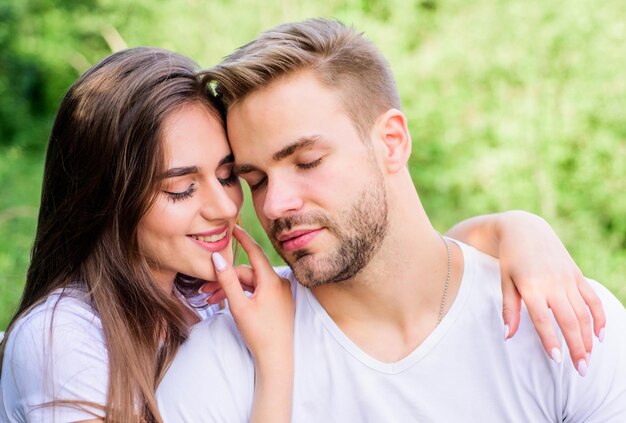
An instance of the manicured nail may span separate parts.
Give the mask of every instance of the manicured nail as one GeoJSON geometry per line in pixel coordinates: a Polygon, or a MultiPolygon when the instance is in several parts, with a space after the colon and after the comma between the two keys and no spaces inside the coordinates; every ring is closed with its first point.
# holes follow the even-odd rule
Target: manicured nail
{"type": "Polygon", "coordinates": [[[604,342],[605,333],[605,329],[603,326],[599,332],[598,338],[600,343],[604,342]]]}
{"type": "Polygon", "coordinates": [[[508,324],[505,324],[504,327],[504,332],[503,330],[504,337],[505,342],[508,338],[510,333],[510,329],[508,324]]]}
{"type": "Polygon", "coordinates": [[[556,347],[552,348],[550,355],[552,359],[555,363],[560,364],[562,361],[562,355],[560,349],[556,347]]]}
{"type": "Polygon", "coordinates": [[[583,377],[586,376],[588,368],[587,363],[584,359],[580,359],[582,360],[579,360],[577,368],[578,373],[583,377]]]}
{"type": "Polygon", "coordinates": [[[218,252],[214,252],[212,255],[212,259],[215,269],[219,272],[223,271],[227,266],[227,263],[223,256],[218,252]]]}

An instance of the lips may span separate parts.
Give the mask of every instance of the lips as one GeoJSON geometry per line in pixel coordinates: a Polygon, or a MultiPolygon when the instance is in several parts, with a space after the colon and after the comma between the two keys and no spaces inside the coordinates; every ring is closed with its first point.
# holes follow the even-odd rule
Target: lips
{"type": "Polygon", "coordinates": [[[226,225],[218,229],[201,233],[191,234],[187,235],[188,238],[198,246],[203,249],[212,252],[220,251],[228,247],[230,240],[230,235],[228,225],[226,225]]]}
{"type": "Polygon", "coordinates": [[[282,234],[277,237],[278,241],[280,241],[284,250],[288,252],[292,252],[303,248],[311,242],[324,228],[317,228],[315,229],[311,229],[299,230],[287,233],[282,234]]]}

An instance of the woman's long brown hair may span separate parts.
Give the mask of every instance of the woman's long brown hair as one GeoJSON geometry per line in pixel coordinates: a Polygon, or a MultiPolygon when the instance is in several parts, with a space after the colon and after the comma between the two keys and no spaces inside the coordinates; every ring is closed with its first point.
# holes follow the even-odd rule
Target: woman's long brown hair
{"type": "MultiPolygon", "coordinates": [[[[180,305],[172,295],[160,289],[154,281],[138,244],[137,229],[140,220],[152,204],[159,187],[164,165],[162,124],[168,114],[190,101],[203,104],[219,118],[218,110],[209,97],[206,89],[195,77],[196,65],[191,60],[172,52],[153,48],[133,48],[113,54],[85,73],[70,89],[61,103],[48,144],[37,229],[23,296],[0,347],[0,367],[6,341],[15,322],[54,291],[79,283],[89,295],[91,305],[101,320],[108,353],[109,377],[105,420],[113,422],[160,421],[154,394],[156,386],[178,347],[186,338],[188,329],[182,317],[180,305]]],[[[66,403],[62,397],[56,403],[66,403]]]]}

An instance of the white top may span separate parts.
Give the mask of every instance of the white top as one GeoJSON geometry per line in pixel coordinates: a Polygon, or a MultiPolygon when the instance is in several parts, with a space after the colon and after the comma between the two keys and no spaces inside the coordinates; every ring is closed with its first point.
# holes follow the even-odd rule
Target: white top
{"type": "MultiPolygon", "coordinates": [[[[48,407],[42,405],[55,400],[88,401],[105,406],[108,385],[108,356],[100,319],[89,304],[86,294],[78,289],[70,289],[60,298],[60,291],[54,293],[19,320],[8,335],[0,381],[0,422],[66,422],[104,417],[101,409],[89,407],[85,410],[67,405],[48,407]]],[[[199,311],[200,319],[213,314],[213,308],[199,311]]]]}
{"type": "MultiPolygon", "coordinates": [[[[602,286],[591,280],[592,286],[602,299],[608,320],[604,344],[595,343],[587,377],[579,376],[571,362],[565,343],[561,340],[564,362],[560,365],[553,363],[546,354],[525,309],[522,314],[519,331],[512,340],[503,341],[502,304],[498,261],[460,243],[464,254],[465,268],[459,292],[442,322],[417,349],[401,360],[393,363],[384,363],[370,356],[350,340],[333,321],[309,290],[297,284],[290,273],[284,273],[292,281],[296,301],[295,378],[293,421],[298,423],[317,422],[505,422],[626,422],[626,312],[622,304],[602,286]]],[[[248,418],[252,400],[254,376],[252,361],[229,317],[222,315],[201,323],[194,328],[187,343],[183,345],[156,393],[165,422],[245,422],[248,418]]]]}

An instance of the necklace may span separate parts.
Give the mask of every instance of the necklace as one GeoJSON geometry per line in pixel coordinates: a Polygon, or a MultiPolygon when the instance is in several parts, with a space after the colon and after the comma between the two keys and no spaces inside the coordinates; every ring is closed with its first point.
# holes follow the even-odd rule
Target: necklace
{"type": "Polygon", "coordinates": [[[451,253],[450,248],[447,242],[440,233],[439,235],[443,242],[446,248],[447,252],[447,274],[446,278],[441,302],[437,320],[437,324],[438,326],[441,322],[444,314],[444,310],[447,298],[447,294],[450,282],[451,276],[451,253]]]}

